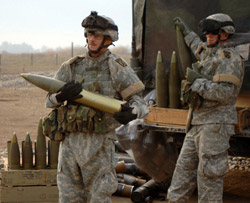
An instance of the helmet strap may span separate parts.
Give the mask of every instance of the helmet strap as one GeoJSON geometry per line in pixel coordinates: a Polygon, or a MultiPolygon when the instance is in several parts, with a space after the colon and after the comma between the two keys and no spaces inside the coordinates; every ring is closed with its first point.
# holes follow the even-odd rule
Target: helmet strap
{"type": "MultiPolygon", "coordinates": [[[[105,36],[104,34],[104,38],[100,46],[97,50],[91,50],[88,45],[88,48],[90,53],[97,54],[104,48],[106,48],[110,45],[104,45],[107,38],[106,34],[105,36]]],[[[86,40],[88,44],[88,39],[86,39],[86,40]]]]}
{"type": "Polygon", "coordinates": [[[222,42],[222,43],[228,40],[230,36],[231,35],[225,32],[227,35],[227,37],[222,39],[221,38],[221,31],[220,33],[220,42],[222,42]]]}

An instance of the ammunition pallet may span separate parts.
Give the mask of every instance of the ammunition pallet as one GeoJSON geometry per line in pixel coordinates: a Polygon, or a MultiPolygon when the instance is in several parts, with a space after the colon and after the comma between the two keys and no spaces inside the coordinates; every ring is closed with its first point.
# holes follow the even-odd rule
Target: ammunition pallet
{"type": "Polygon", "coordinates": [[[56,180],[56,169],[45,169],[41,170],[2,170],[1,193],[1,203],[28,202],[58,202],[58,190],[56,180]]]}
{"type": "Polygon", "coordinates": [[[49,170],[43,169],[45,170],[3,170],[2,173],[2,178],[1,185],[5,187],[22,186],[38,186],[36,185],[43,186],[50,186],[57,185],[56,180],[56,169],[47,169],[49,170]]]}
{"type": "MultiPolygon", "coordinates": [[[[145,117],[144,122],[145,120],[145,126],[146,126],[156,131],[168,132],[175,133],[185,133],[185,131],[188,115],[188,110],[186,109],[180,109],[162,108],[154,106],[150,106],[152,107],[149,107],[149,114],[145,117]]],[[[235,129],[236,133],[233,137],[250,137],[250,110],[247,108],[242,108],[238,107],[237,110],[238,119],[238,123],[235,125],[235,129]]]]}
{"type": "Polygon", "coordinates": [[[186,122],[188,114],[188,110],[184,109],[176,109],[164,108],[154,107],[150,107],[149,109],[149,113],[145,118],[145,125],[157,131],[171,132],[180,133],[185,133],[186,122]]]}
{"type": "Polygon", "coordinates": [[[181,127],[167,126],[156,125],[150,124],[145,123],[145,127],[146,126],[153,130],[161,132],[165,132],[180,133],[185,133],[185,127],[181,127]]]}
{"type": "Polygon", "coordinates": [[[33,202],[31,203],[38,202],[47,202],[45,203],[54,202],[58,202],[58,190],[57,186],[27,186],[23,187],[1,187],[1,202],[4,203],[14,203],[19,202],[17,203],[24,202],[22,203],[33,202]]]}

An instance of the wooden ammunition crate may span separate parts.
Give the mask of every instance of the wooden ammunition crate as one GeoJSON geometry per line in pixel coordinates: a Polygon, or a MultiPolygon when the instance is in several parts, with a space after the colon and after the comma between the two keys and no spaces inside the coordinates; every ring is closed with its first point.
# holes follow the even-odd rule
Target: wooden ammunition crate
{"type": "Polygon", "coordinates": [[[19,202],[17,203],[36,202],[58,202],[58,190],[57,186],[28,186],[22,187],[17,186],[19,187],[1,187],[1,202],[4,203],[14,203],[19,202]]]}
{"type": "MultiPolygon", "coordinates": [[[[145,123],[150,125],[154,125],[154,126],[170,128],[173,127],[179,129],[185,129],[188,114],[188,110],[186,109],[180,109],[162,108],[151,106],[153,107],[149,107],[149,113],[145,118],[145,123]]],[[[250,112],[250,108],[245,108],[237,107],[238,122],[235,126],[235,131],[238,133],[242,131],[246,128],[250,128],[250,117],[249,119],[250,112]]],[[[243,107],[243,103],[242,101],[242,105],[243,107]]]]}
{"type": "Polygon", "coordinates": [[[156,125],[165,126],[180,127],[184,127],[185,129],[186,123],[188,112],[188,110],[184,109],[176,109],[164,108],[154,107],[150,107],[149,109],[149,113],[145,118],[145,122],[149,124],[156,125]]]}
{"type": "Polygon", "coordinates": [[[38,186],[49,186],[56,185],[56,169],[45,169],[43,170],[3,170],[2,173],[2,178],[1,185],[5,187],[5,186],[9,187],[16,186],[33,186],[31,185],[38,186]]]}
{"type": "Polygon", "coordinates": [[[58,192],[56,180],[56,169],[45,169],[41,170],[2,170],[1,193],[1,203],[7,202],[5,203],[16,202],[58,202],[58,192]]]}

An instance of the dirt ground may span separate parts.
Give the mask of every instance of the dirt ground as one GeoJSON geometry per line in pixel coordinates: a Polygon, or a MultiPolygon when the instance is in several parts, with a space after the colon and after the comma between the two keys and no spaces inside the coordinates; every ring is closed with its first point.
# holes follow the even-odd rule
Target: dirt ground
{"type": "MultiPolygon", "coordinates": [[[[20,86],[4,84],[4,80],[0,80],[0,143],[0,147],[1,151],[7,148],[7,141],[12,139],[13,132],[16,132],[17,138],[18,138],[19,146],[26,136],[26,133],[29,132],[31,137],[32,141],[36,140],[37,128],[38,122],[41,117],[46,115],[50,110],[45,108],[45,103],[46,92],[36,87],[28,85],[20,86]]],[[[224,202],[228,203],[239,202],[250,202],[250,198],[235,196],[229,194],[225,194],[224,198],[224,202]]],[[[115,196],[112,198],[113,202],[120,203],[131,202],[130,198],[116,197],[115,196]]],[[[195,193],[189,201],[190,202],[197,202],[197,197],[195,193]]],[[[161,201],[153,201],[156,202],[163,202],[161,201]]],[[[17,76],[18,79],[21,76],[17,76]]]]}
{"type": "Polygon", "coordinates": [[[46,96],[46,92],[38,88],[34,87],[25,87],[23,88],[1,88],[0,91],[1,98],[0,99],[0,117],[1,121],[0,128],[0,133],[1,139],[0,144],[0,148],[6,148],[7,145],[7,141],[12,139],[13,132],[16,132],[19,144],[25,139],[27,132],[29,132],[33,142],[36,138],[37,132],[37,127],[40,117],[45,116],[49,111],[49,109],[45,108],[44,102],[46,96]]]}

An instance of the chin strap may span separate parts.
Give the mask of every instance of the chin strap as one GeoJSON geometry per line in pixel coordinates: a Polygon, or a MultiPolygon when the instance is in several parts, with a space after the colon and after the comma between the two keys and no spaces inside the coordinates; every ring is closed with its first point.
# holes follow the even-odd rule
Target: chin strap
{"type": "Polygon", "coordinates": [[[221,42],[227,41],[229,37],[226,39],[222,40],[221,37],[221,30],[218,35],[218,41],[217,39],[216,43],[213,44],[208,46],[209,47],[215,47],[216,46],[221,42]]]}
{"type": "MultiPolygon", "coordinates": [[[[107,36],[105,35],[101,45],[100,46],[97,50],[91,50],[88,45],[88,48],[90,53],[96,54],[100,52],[103,48],[106,48],[112,44],[106,45],[104,45],[107,38],[107,36]]],[[[88,39],[86,39],[87,44],[88,43],[88,39]]]]}
{"type": "Polygon", "coordinates": [[[219,43],[220,40],[218,40],[213,44],[207,45],[207,47],[212,48],[212,47],[216,47],[219,43]]]}

